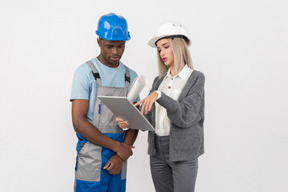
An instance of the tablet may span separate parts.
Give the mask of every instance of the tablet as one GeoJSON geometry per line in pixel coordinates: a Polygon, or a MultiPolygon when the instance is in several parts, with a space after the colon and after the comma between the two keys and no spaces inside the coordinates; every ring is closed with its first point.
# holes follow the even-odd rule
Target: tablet
{"type": "Polygon", "coordinates": [[[98,96],[99,99],[113,112],[115,116],[123,119],[129,122],[129,126],[127,126],[131,129],[138,129],[144,131],[148,130],[149,131],[155,131],[155,129],[139,110],[135,107],[131,101],[129,101],[127,97],[107,96],[98,96]]]}

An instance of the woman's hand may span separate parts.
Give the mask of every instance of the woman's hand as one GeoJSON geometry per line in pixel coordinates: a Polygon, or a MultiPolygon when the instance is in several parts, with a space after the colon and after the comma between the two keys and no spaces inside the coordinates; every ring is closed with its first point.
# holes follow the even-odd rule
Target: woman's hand
{"type": "Polygon", "coordinates": [[[116,122],[117,122],[119,127],[123,129],[127,127],[129,124],[128,122],[121,118],[116,117],[116,122]]]}
{"type": "Polygon", "coordinates": [[[157,100],[158,94],[155,90],[154,92],[150,93],[147,97],[141,100],[134,104],[134,106],[138,106],[138,105],[142,104],[141,113],[143,114],[145,111],[145,114],[149,113],[147,112],[151,110],[153,103],[157,100]]]}

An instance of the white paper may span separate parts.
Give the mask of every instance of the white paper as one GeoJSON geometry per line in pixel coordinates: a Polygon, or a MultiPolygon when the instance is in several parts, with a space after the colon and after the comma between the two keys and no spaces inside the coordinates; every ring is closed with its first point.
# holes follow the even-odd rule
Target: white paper
{"type": "Polygon", "coordinates": [[[146,85],[147,83],[147,77],[143,76],[140,76],[136,77],[132,84],[129,92],[127,96],[128,99],[133,103],[139,95],[146,85]]]}

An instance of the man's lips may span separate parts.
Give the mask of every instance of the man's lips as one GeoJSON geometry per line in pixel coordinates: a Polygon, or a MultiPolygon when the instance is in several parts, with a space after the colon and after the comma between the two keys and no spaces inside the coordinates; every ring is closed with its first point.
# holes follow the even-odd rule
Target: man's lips
{"type": "Polygon", "coordinates": [[[121,57],[113,56],[115,57],[110,57],[111,60],[119,60],[120,58],[121,57]]]}

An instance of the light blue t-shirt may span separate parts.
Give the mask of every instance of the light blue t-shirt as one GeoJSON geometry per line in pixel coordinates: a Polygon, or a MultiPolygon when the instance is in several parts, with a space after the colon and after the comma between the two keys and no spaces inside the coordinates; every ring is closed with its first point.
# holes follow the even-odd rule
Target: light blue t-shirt
{"type": "MultiPolygon", "coordinates": [[[[89,100],[89,107],[87,117],[88,121],[92,122],[96,97],[97,84],[91,69],[88,64],[84,63],[77,68],[74,74],[71,94],[70,101],[77,99],[82,99],[89,100]]],[[[126,70],[122,62],[119,62],[119,66],[116,68],[112,68],[108,67],[100,62],[97,58],[92,58],[91,60],[94,65],[100,74],[102,86],[109,87],[125,87],[125,80],[124,78],[126,70]]],[[[135,78],[138,76],[137,73],[129,68],[130,80],[129,90],[135,78]]],[[[139,100],[139,98],[136,99],[139,100]]]]}

